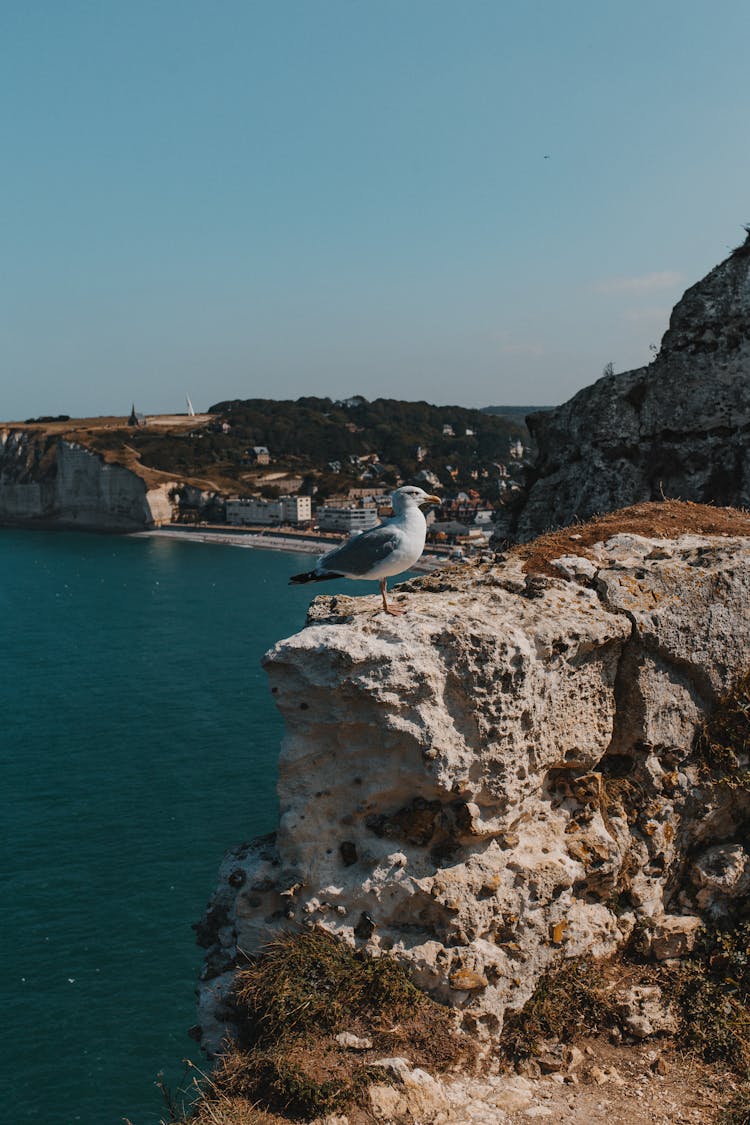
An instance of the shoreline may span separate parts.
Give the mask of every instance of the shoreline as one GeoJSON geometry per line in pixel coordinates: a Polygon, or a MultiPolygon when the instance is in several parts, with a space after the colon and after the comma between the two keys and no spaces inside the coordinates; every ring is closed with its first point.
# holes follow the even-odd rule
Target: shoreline
{"type": "MultiPolygon", "coordinates": [[[[229,532],[208,527],[197,529],[164,526],[126,533],[135,537],[162,537],[202,543],[210,543],[244,548],[272,550],[319,556],[344,541],[341,537],[327,538],[260,531],[244,531],[236,530],[229,532]]],[[[456,562],[447,556],[426,552],[410,570],[429,572],[447,564],[456,562]]]]}
{"type": "Polygon", "coordinates": [[[157,537],[248,548],[270,549],[296,553],[318,555],[325,552],[329,541],[314,541],[291,535],[278,537],[262,532],[253,532],[237,531],[227,532],[205,528],[193,530],[185,528],[160,527],[127,533],[133,537],[157,537]]]}

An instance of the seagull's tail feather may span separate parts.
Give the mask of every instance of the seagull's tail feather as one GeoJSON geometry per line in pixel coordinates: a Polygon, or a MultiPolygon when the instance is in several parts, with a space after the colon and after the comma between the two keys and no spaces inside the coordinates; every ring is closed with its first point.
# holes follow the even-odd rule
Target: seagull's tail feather
{"type": "Polygon", "coordinates": [[[292,576],[289,580],[290,584],[299,584],[316,581],[325,581],[344,577],[343,575],[333,572],[322,572],[315,570],[292,576]]]}

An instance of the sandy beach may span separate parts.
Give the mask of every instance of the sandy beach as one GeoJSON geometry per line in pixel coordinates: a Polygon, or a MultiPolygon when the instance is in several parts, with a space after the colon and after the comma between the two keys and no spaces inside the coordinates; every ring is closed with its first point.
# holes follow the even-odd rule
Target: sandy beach
{"type": "MultiPolygon", "coordinates": [[[[302,553],[319,556],[343,541],[340,537],[326,537],[278,532],[254,531],[235,529],[231,531],[211,527],[194,528],[169,526],[130,533],[139,537],[162,537],[202,543],[218,544],[238,547],[302,553]]],[[[421,571],[431,571],[452,562],[446,555],[427,552],[411,569],[421,571]]]]}
{"type": "Polygon", "coordinates": [[[208,528],[184,528],[162,527],[131,533],[139,537],[160,537],[249,548],[258,548],[318,555],[335,545],[334,541],[313,539],[309,537],[286,535],[274,535],[262,532],[212,530],[208,528]]]}

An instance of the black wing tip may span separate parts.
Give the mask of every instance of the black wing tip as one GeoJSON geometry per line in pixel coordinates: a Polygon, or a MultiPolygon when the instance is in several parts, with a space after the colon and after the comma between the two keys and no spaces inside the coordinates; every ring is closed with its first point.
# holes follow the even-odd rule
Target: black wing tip
{"type": "Polygon", "coordinates": [[[315,580],[316,576],[314,571],[310,571],[291,576],[289,580],[289,584],[300,584],[315,580]]]}
{"type": "Polygon", "coordinates": [[[330,572],[318,572],[313,570],[311,571],[302,573],[290,577],[289,584],[300,584],[317,581],[325,581],[335,579],[343,578],[344,576],[338,573],[330,572]]]}

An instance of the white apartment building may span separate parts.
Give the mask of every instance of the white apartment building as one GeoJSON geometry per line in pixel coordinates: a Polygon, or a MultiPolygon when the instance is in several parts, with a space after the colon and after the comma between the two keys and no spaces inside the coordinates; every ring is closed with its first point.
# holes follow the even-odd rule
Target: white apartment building
{"type": "Polygon", "coordinates": [[[307,496],[294,495],[279,498],[279,502],[281,506],[282,522],[291,524],[298,523],[305,523],[311,521],[312,517],[312,509],[311,498],[307,496]]]}
{"type": "Polygon", "coordinates": [[[363,531],[375,526],[379,523],[376,507],[322,506],[317,510],[316,517],[319,528],[324,531],[337,531],[347,534],[363,531]]]}
{"type": "Polygon", "coordinates": [[[226,523],[237,525],[268,525],[308,523],[312,518],[311,500],[309,496],[300,496],[294,495],[272,500],[253,498],[235,498],[226,500],[226,523]]]}

